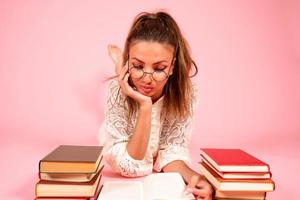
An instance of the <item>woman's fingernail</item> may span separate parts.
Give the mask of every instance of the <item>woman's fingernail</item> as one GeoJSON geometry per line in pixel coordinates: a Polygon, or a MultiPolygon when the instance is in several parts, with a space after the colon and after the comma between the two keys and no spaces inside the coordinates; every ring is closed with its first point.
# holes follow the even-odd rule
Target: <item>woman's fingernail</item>
{"type": "Polygon", "coordinates": [[[192,188],[186,188],[184,192],[185,194],[189,194],[193,192],[192,188]]]}

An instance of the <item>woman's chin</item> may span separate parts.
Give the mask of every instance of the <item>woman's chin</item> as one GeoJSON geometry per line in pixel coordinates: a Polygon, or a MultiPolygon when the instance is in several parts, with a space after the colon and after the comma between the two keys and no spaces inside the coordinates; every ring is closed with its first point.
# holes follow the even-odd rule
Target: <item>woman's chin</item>
{"type": "Polygon", "coordinates": [[[148,92],[140,91],[140,93],[144,95],[149,97],[153,96],[152,92],[148,92]]]}

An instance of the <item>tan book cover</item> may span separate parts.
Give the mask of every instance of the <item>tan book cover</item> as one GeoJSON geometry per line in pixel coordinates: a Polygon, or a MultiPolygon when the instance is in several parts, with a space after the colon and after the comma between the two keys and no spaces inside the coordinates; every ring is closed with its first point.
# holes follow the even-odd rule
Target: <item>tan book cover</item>
{"type": "Polygon", "coordinates": [[[249,199],[254,200],[264,200],[266,197],[266,192],[252,191],[222,191],[216,190],[214,199],[220,199],[218,200],[224,199],[249,200],[249,199]]]}
{"type": "Polygon", "coordinates": [[[42,173],[95,173],[99,164],[101,160],[103,147],[101,146],[80,146],[64,145],[60,145],[42,159],[40,160],[39,165],[39,172],[42,173]]]}
{"type": "Polygon", "coordinates": [[[224,179],[213,170],[209,168],[209,166],[202,162],[200,164],[200,170],[202,173],[213,186],[217,189],[221,191],[262,191],[266,192],[275,190],[275,185],[273,181],[270,179],[264,179],[260,180],[252,179],[224,179]]]}
{"type": "Polygon", "coordinates": [[[102,186],[99,182],[98,184],[95,195],[91,197],[36,197],[35,200],[97,200],[102,189],[103,185],[102,186]]]}
{"type": "Polygon", "coordinates": [[[50,181],[40,180],[36,185],[35,191],[36,197],[92,197],[96,195],[97,188],[100,187],[100,182],[102,175],[98,172],[96,175],[91,181],[87,182],[68,182],[54,181],[50,181]]]}

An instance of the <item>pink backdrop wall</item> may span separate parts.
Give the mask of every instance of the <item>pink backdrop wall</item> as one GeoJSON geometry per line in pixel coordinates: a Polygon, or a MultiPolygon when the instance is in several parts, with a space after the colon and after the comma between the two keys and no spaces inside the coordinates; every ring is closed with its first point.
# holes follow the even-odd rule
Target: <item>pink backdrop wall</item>
{"type": "Polygon", "coordinates": [[[107,54],[106,45],[112,43],[122,46],[133,17],[141,11],[149,11],[162,8],[171,13],[178,22],[190,44],[193,56],[199,67],[199,74],[195,81],[199,87],[200,100],[195,117],[194,133],[191,150],[196,171],[200,147],[217,147],[242,148],[269,163],[276,183],[276,191],[268,194],[269,199],[295,199],[300,196],[296,182],[299,178],[300,112],[300,3],[296,1],[262,1],[258,0],[234,1],[195,1],[187,0],[179,2],[143,1],[66,1],[6,1],[0,0],[0,125],[1,199],[34,199],[34,186],[37,181],[38,161],[47,153],[59,144],[72,144],[93,145],[97,144],[97,132],[103,118],[103,109],[106,84],[101,81],[113,73],[113,66],[107,54]]]}

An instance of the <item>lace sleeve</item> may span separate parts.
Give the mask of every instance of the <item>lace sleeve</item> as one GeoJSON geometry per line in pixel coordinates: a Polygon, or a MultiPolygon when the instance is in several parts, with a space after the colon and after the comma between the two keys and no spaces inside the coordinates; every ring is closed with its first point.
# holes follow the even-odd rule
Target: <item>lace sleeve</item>
{"type": "Polygon", "coordinates": [[[153,160],[148,158],[147,156],[142,160],[135,160],[129,155],[127,151],[126,146],[130,138],[130,136],[133,131],[133,124],[135,124],[134,120],[129,122],[126,117],[127,113],[127,107],[125,103],[125,96],[122,94],[119,86],[117,80],[112,80],[109,84],[108,90],[108,94],[107,103],[105,110],[105,117],[100,129],[99,133],[99,137],[100,145],[104,146],[103,154],[106,161],[112,168],[114,171],[118,172],[124,176],[132,177],[141,176],[151,173],[153,168],[153,160]]]}

